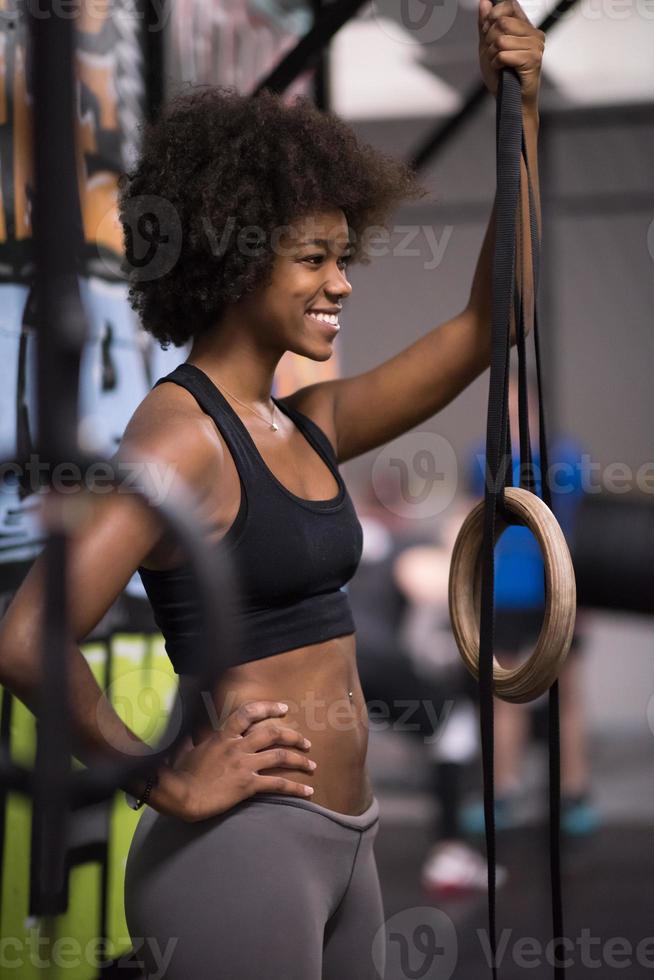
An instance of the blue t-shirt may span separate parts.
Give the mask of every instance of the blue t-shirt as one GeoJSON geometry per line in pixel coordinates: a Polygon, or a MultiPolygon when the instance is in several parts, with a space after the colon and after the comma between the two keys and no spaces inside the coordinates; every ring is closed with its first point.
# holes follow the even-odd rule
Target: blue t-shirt
{"type": "MultiPolygon", "coordinates": [[[[543,563],[539,546],[532,532],[527,527],[509,526],[502,534],[495,547],[495,606],[499,608],[528,609],[543,606],[545,600],[543,563]]],[[[582,449],[572,438],[560,438],[551,445],[549,459],[552,508],[566,538],[570,541],[578,505],[583,493],[581,463],[582,449]]],[[[484,497],[485,442],[473,454],[469,474],[469,489],[474,496],[484,497]]],[[[540,461],[537,453],[533,458],[537,495],[541,494],[540,461]]],[[[519,484],[519,454],[513,454],[513,485],[519,484]]]]}

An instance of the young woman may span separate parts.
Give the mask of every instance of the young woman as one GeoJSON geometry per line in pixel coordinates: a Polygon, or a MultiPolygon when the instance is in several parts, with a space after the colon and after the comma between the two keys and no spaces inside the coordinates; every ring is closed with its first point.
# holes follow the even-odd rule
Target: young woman
{"type": "MultiPolygon", "coordinates": [[[[165,346],[193,341],[187,361],[155,386],[128,422],[120,457],[157,460],[193,487],[209,542],[230,549],[240,576],[244,636],[239,661],[228,668],[211,694],[212,709],[186,751],[160,770],[132,843],[124,884],[127,920],[148,974],[175,980],[259,980],[264,974],[289,980],[366,980],[384,974],[383,908],[373,851],[379,810],[366,769],[366,709],[356,671],[354,626],[343,586],[354,575],[360,555],[361,529],[337,465],[390,441],[435,414],[485,369],[489,355],[491,217],[466,308],[391,359],[361,375],[309,385],[280,400],[270,397],[276,368],[286,350],[317,361],[330,359],[341,313],[352,290],[346,272],[348,261],[365,260],[366,230],[383,223],[398,202],[424,194],[413,172],[357,140],[349,126],[302,100],[289,107],[268,93],[249,99],[227,90],[203,89],[178,96],[145,134],[140,160],[122,182],[121,215],[129,238],[130,215],[165,205],[161,240],[169,250],[157,275],[136,271],[129,294],[145,328],[165,346]]],[[[72,620],[76,643],[93,628],[138,567],[180,678],[192,671],[197,624],[192,585],[180,551],[140,504],[112,494],[71,547],[72,620]]],[[[514,0],[481,0],[478,13],[482,76],[493,93],[502,66],[518,69],[522,85],[526,139],[536,194],[537,96],[543,40],[514,0]]],[[[30,702],[38,678],[41,560],[35,564],[4,619],[0,644],[1,682],[30,702]]],[[[106,704],[77,646],[72,643],[70,666],[75,729],[81,759],[133,750],[135,737],[106,704]]]]}

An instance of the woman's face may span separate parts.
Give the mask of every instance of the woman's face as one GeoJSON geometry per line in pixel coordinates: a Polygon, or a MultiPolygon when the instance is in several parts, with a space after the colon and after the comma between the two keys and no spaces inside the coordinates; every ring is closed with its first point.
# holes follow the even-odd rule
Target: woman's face
{"type": "Polygon", "coordinates": [[[321,361],[330,358],[333,348],[333,342],[339,331],[339,315],[343,302],[353,290],[346,276],[347,257],[350,251],[347,220],[341,210],[307,216],[279,229],[271,242],[275,255],[271,282],[253,297],[254,306],[250,311],[257,321],[256,328],[276,346],[321,361]]]}

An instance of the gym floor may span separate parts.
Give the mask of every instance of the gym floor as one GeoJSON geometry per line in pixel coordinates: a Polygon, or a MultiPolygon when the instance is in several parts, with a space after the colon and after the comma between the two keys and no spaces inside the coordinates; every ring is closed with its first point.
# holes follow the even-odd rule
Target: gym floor
{"type": "MultiPolygon", "coordinates": [[[[603,827],[590,837],[565,841],[563,856],[565,930],[569,939],[567,980],[620,975],[635,980],[654,975],[654,921],[651,914],[651,896],[654,892],[654,781],[650,777],[653,739],[626,737],[604,742],[594,740],[592,749],[594,798],[602,814],[603,827]]],[[[377,732],[371,742],[370,766],[383,817],[376,850],[388,924],[396,938],[396,949],[391,941],[388,954],[397,961],[389,963],[386,980],[403,980],[412,975],[428,980],[478,980],[491,975],[487,960],[487,895],[445,899],[427,895],[420,887],[420,868],[432,841],[433,802],[421,785],[424,769],[421,746],[409,740],[392,739],[395,764],[403,757],[403,765],[389,767],[390,739],[377,732]],[[401,791],[393,781],[392,773],[411,773],[416,786],[401,791]],[[432,949],[424,936],[430,925],[437,940],[432,949]]],[[[540,776],[545,759],[539,744],[527,760],[528,784],[525,788],[524,824],[517,829],[497,835],[498,860],[508,869],[508,881],[497,893],[497,927],[499,975],[505,980],[529,977],[546,978],[553,976],[552,951],[547,947],[551,934],[547,828],[542,815],[543,791],[540,776]]]]}

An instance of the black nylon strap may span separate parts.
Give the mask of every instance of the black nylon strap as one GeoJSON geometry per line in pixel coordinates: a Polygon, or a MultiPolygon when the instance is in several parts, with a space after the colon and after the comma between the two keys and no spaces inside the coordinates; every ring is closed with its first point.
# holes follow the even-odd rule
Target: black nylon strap
{"type": "MultiPolygon", "coordinates": [[[[497,179],[495,237],[492,272],[491,355],[486,446],[486,471],[480,624],[479,682],[481,736],[488,873],[488,914],[492,977],[497,978],[496,945],[496,850],[494,810],[494,723],[492,678],[494,635],[494,541],[498,511],[510,524],[515,522],[504,506],[504,487],[512,484],[513,472],[511,434],[508,412],[510,311],[513,307],[518,359],[519,434],[520,442],[520,485],[531,492],[536,491],[529,427],[523,297],[516,284],[516,227],[521,214],[520,181],[520,159],[524,157],[527,174],[532,265],[534,334],[539,411],[540,486],[543,499],[551,508],[551,501],[543,393],[537,305],[540,254],[536,213],[522,122],[522,101],[520,81],[514,69],[506,68],[500,72],[497,96],[496,131],[496,157],[497,179]]],[[[553,932],[556,939],[563,936],[560,855],[560,769],[558,681],[549,692],[550,862],[553,932]]],[[[565,967],[555,960],[554,980],[565,980],[565,967]]]]}
{"type": "Polygon", "coordinates": [[[514,301],[516,218],[520,181],[520,158],[522,127],[521,89],[517,75],[511,68],[500,72],[497,99],[496,134],[496,161],[497,177],[495,239],[492,270],[491,353],[486,449],[486,473],[482,568],[479,680],[482,759],[488,871],[488,914],[492,977],[497,979],[495,894],[496,886],[496,862],[493,771],[494,767],[494,720],[492,683],[494,612],[494,539],[498,506],[503,507],[504,483],[512,477],[510,456],[508,469],[501,472],[507,461],[509,330],[511,305],[514,301]]]}
{"type": "MultiPolygon", "coordinates": [[[[560,826],[561,810],[559,680],[550,687],[548,711],[549,777],[550,826],[550,867],[553,935],[555,939],[563,939],[563,910],[561,868],[560,826]]],[[[539,410],[539,431],[542,498],[548,507],[552,506],[549,478],[549,461],[546,430],[545,404],[543,394],[542,365],[538,324],[537,289],[540,271],[540,247],[529,164],[523,137],[523,151],[528,179],[534,296],[534,338],[539,410]]],[[[560,954],[555,960],[554,972],[555,980],[565,980],[565,968],[560,961],[560,954]]]]}

